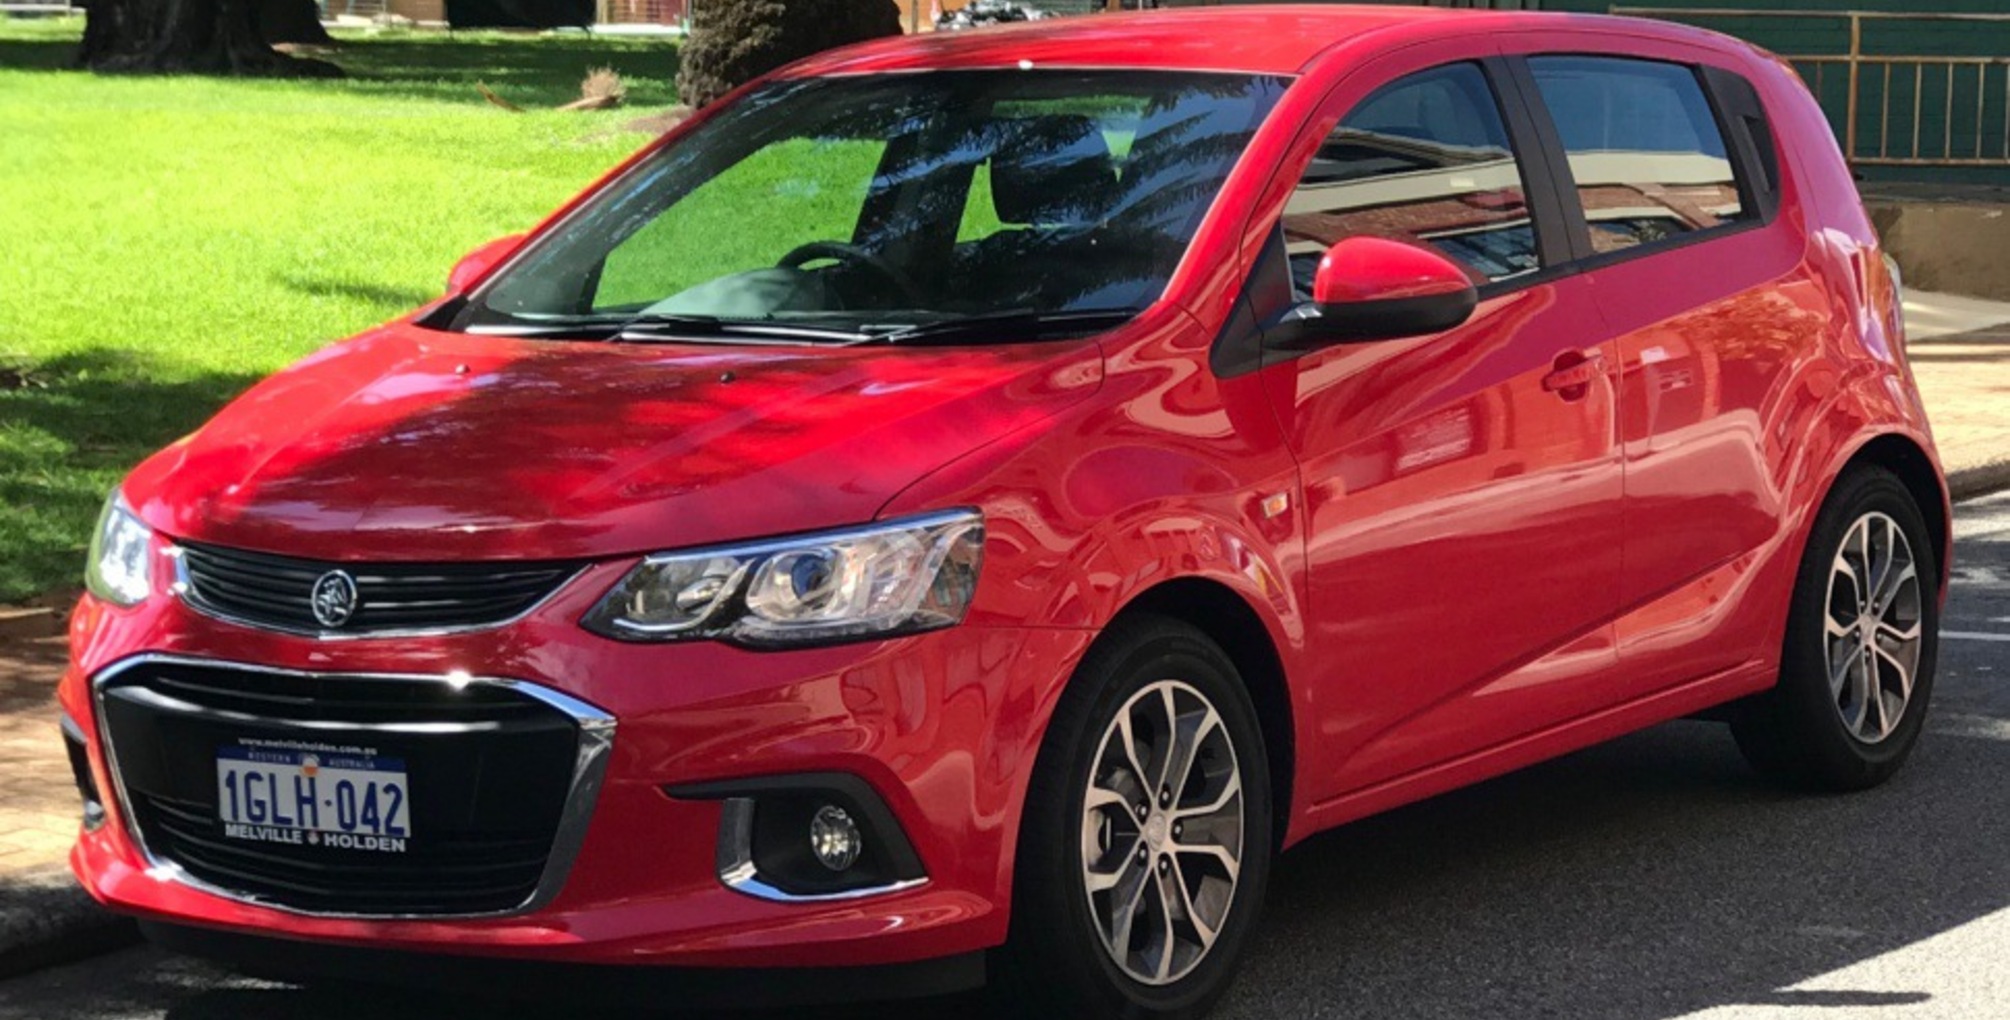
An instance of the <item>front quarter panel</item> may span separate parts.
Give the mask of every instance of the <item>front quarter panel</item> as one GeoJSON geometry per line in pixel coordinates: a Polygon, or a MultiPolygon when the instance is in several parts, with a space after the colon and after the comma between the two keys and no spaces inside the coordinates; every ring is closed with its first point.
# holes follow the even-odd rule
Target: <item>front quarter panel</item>
{"type": "MultiPolygon", "coordinates": [[[[1295,466],[1277,439],[1277,424],[1254,375],[1222,381],[1206,369],[1210,336],[1182,313],[1108,340],[1103,391],[1096,398],[1030,430],[985,447],[923,479],[890,502],[882,517],[956,505],[979,505],[988,520],[984,572],[967,626],[1099,631],[1142,593],[1175,579],[1205,579],[1235,592],[1264,622],[1289,672],[1304,644],[1299,503],[1295,466]]],[[[1028,764],[1014,779],[1022,799],[1031,761],[1079,655],[1053,663],[1041,689],[1028,691],[1030,727],[1011,736],[1017,747],[996,749],[1028,764]]],[[[1293,705],[1295,720],[1309,718],[1306,706],[1293,705]]]]}

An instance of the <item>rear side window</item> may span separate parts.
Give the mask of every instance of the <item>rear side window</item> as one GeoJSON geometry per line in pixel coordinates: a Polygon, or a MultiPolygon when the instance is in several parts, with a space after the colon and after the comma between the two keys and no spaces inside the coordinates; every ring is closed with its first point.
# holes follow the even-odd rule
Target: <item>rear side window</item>
{"type": "Polygon", "coordinates": [[[1594,252],[1605,253],[1651,245],[1750,219],[1725,137],[1695,70],[1687,66],[1637,59],[1578,56],[1534,57],[1527,62],[1560,136],[1590,231],[1594,252]]]}
{"type": "Polygon", "coordinates": [[[1540,270],[1535,229],[1526,201],[1524,183],[1495,94],[1478,64],[1453,64],[1402,78],[1376,91],[1355,107],[1326,139],[1288,203],[1283,224],[1295,287],[1301,296],[1310,293],[1312,277],[1325,250],[1342,239],[1362,234],[1425,243],[1468,268],[1479,281],[1499,281],[1540,270]]]}

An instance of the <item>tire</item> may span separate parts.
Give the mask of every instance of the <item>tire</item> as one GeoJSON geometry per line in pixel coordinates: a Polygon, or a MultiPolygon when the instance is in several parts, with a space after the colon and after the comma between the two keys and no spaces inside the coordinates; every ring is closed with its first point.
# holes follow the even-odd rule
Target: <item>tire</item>
{"type": "Polygon", "coordinates": [[[1748,701],[1733,716],[1733,732],[1744,755],[1758,771],[1804,789],[1838,792],[1862,790],[1884,783],[1900,769],[1919,739],[1932,693],[1939,627],[1938,550],[1932,547],[1920,509],[1899,478],[1880,467],[1854,469],[1840,479],[1819,513],[1797,576],[1783,652],[1781,676],[1775,689],[1748,701]],[[1858,579],[1870,581],[1879,606],[1867,607],[1858,579]],[[1874,648],[1862,637],[1866,629],[1877,636],[1874,648]]]}
{"type": "Polygon", "coordinates": [[[1263,735],[1249,694],[1229,657],[1197,629],[1169,619],[1139,616],[1114,623],[1087,655],[1058,705],[1035,766],[1019,841],[1010,939],[994,958],[993,988],[1003,1015],[1060,1018],[1193,1018],[1205,1014],[1226,991],[1259,915],[1273,854],[1271,787],[1263,735]],[[1149,807],[1137,774],[1165,775],[1168,756],[1193,762],[1188,782],[1169,799],[1162,791],[1149,807]],[[1119,895],[1136,892],[1122,963],[1118,959],[1119,895]],[[1177,718],[1193,740],[1163,742],[1167,718],[1177,718]]]}

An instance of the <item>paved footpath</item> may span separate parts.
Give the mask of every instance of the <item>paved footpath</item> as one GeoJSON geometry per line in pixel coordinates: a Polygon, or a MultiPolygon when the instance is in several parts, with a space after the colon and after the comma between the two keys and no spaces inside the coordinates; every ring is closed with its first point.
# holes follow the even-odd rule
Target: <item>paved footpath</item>
{"type": "Polygon", "coordinates": [[[14,616],[7,621],[6,637],[0,637],[0,979],[131,943],[136,935],[128,923],[103,912],[76,885],[66,866],[67,853],[76,831],[80,807],[57,728],[58,713],[53,701],[53,686],[67,655],[62,637],[47,634],[56,624],[14,616]]]}
{"type": "Polygon", "coordinates": [[[1957,496],[2010,486],[2010,303],[1928,294],[1912,294],[1907,300],[1908,352],[1929,413],[1944,462],[1958,490],[1957,496]]]}
{"type": "Polygon", "coordinates": [[[60,872],[77,824],[78,802],[54,724],[56,717],[52,697],[54,679],[64,664],[65,650],[60,636],[0,641],[0,882],[60,872]]]}

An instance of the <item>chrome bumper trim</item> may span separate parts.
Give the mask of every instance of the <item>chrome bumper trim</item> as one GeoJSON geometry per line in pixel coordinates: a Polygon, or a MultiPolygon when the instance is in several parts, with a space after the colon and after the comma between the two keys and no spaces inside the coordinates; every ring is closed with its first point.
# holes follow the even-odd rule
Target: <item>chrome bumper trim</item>
{"type": "Polygon", "coordinates": [[[783,903],[815,903],[848,901],[905,891],[928,884],[926,876],[875,886],[830,893],[801,894],[784,891],[762,880],[754,863],[752,850],[755,801],[747,797],[735,797],[724,800],[719,840],[716,855],[719,880],[729,889],[762,900],[783,903]]]}
{"type": "MultiPolygon", "coordinates": [[[[617,725],[613,716],[583,701],[536,683],[512,679],[450,675],[305,671],[211,658],[157,654],[143,654],[116,661],[91,679],[99,735],[117,798],[122,829],[148,862],[150,876],[233,901],[300,916],[370,921],[470,919],[513,916],[541,909],[557,896],[580,852],[605,774],[617,725]],[[571,717],[580,730],[572,779],[547,861],[534,891],[523,903],[507,910],[478,913],[354,913],[304,910],[213,885],[190,874],[174,862],[154,856],[137,829],[114,744],[105,725],[104,692],[110,682],[136,667],[161,664],[214,668],[303,678],[503,687],[524,693],[571,717]]],[[[357,731],[421,734],[454,724],[331,724],[327,727],[357,731]]],[[[269,725],[314,728],[316,724],[248,715],[241,716],[188,706],[201,712],[269,725]]]]}

